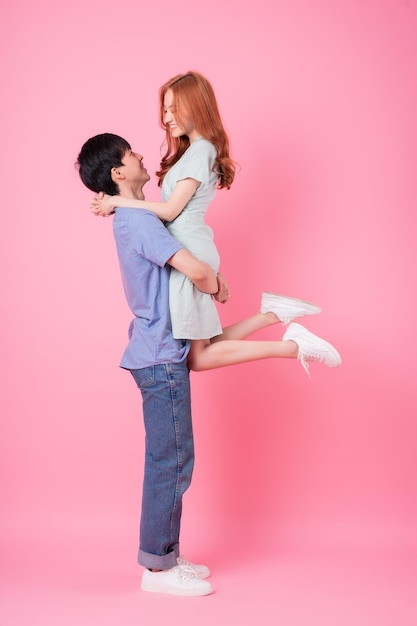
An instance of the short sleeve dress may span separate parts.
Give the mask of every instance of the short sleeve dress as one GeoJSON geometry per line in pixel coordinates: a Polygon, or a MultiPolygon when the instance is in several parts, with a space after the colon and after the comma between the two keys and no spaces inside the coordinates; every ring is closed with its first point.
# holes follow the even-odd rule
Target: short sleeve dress
{"type": "MultiPolygon", "coordinates": [[[[215,198],[218,175],[213,172],[213,167],[216,156],[216,149],[210,142],[202,138],[198,138],[192,143],[178,162],[169,170],[164,179],[162,187],[162,200],[167,201],[178,181],[188,178],[192,178],[200,182],[196,191],[179,216],[167,225],[171,234],[177,239],[197,258],[209,264],[217,274],[219,268],[220,258],[214,242],[213,230],[203,221],[210,202],[215,198]]],[[[170,309],[174,339],[208,339],[223,333],[213,296],[200,292],[186,276],[172,268],[170,276],[170,309]]]]}

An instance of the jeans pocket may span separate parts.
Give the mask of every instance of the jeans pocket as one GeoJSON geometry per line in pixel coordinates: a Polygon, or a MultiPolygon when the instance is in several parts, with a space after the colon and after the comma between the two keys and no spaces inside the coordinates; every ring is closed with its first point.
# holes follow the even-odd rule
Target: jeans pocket
{"type": "Polygon", "coordinates": [[[144,389],[154,384],[155,380],[155,370],[154,366],[150,366],[145,368],[130,370],[130,371],[139,389],[144,389]]]}

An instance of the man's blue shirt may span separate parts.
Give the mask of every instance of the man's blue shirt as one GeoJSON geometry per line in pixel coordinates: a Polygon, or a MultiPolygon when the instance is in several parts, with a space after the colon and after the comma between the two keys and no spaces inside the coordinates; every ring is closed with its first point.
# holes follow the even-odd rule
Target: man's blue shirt
{"type": "Polygon", "coordinates": [[[139,369],[152,365],[164,363],[178,363],[186,360],[189,350],[189,342],[185,340],[175,340],[172,335],[169,307],[169,276],[170,268],[166,264],[167,260],[183,247],[176,239],[172,237],[156,215],[144,209],[117,208],[113,221],[113,227],[124,289],[128,304],[135,317],[129,325],[129,343],[125,350],[120,365],[128,369],[139,369]]]}

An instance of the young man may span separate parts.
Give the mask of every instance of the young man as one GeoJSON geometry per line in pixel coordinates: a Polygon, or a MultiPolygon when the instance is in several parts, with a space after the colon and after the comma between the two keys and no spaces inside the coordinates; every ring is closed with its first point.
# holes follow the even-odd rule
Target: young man
{"type": "MultiPolygon", "coordinates": [[[[129,341],[120,366],[130,370],[142,393],[146,438],[145,470],[142,505],[139,562],[146,567],[142,580],[142,589],[184,595],[204,595],[212,592],[212,585],[202,579],[209,575],[208,567],[189,564],[179,556],[179,534],[183,493],[190,484],[194,458],[192,435],[189,382],[187,359],[190,347],[187,340],[175,340],[172,335],[168,295],[169,265],[186,275],[200,290],[215,296],[221,302],[228,298],[227,288],[219,290],[217,278],[209,266],[193,257],[165,228],[155,214],[141,208],[120,208],[116,209],[113,225],[126,297],[135,317],[129,329],[129,341]]],[[[320,309],[301,300],[265,293],[262,302],[261,312],[224,330],[220,341],[212,343],[198,355],[191,349],[188,364],[197,371],[263,358],[298,358],[308,372],[307,361],[318,361],[330,367],[337,367],[341,362],[340,356],[333,346],[298,324],[290,324],[282,340],[271,342],[248,342],[240,340],[267,325],[280,322],[289,323],[293,318],[318,313],[320,309]]],[[[143,186],[150,179],[139,155],[133,152],[125,140],[115,135],[103,134],[92,138],[83,146],[78,159],[80,176],[87,187],[93,191],[122,196],[133,201],[144,201],[143,186]]]]}
{"type": "MultiPolygon", "coordinates": [[[[187,363],[189,341],[173,339],[169,311],[169,265],[183,273],[202,291],[213,294],[218,291],[217,279],[211,268],[191,255],[178,241],[171,236],[159,218],[146,209],[116,209],[113,226],[123,283],[128,304],[135,316],[129,327],[129,342],[121,360],[121,367],[129,369],[142,394],[144,422],[146,434],[144,474],[138,562],[145,567],[142,579],[142,589],[147,591],[189,596],[200,596],[212,593],[213,588],[206,578],[211,574],[204,565],[193,565],[180,556],[179,541],[183,494],[191,483],[194,459],[189,374],[187,363]]],[[[91,138],[82,147],[77,163],[81,179],[90,190],[144,200],[143,187],[150,178],[139,154],[133,152],[128,142],[118,136],[106,133],[91,138]]]]}

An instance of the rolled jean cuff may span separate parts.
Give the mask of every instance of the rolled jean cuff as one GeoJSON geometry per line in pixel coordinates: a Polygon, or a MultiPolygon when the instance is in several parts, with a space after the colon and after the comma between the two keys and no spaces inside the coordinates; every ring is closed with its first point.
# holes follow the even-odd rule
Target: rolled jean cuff
{"type": "Polygon", "coordinates": [[[149,569],[166,570],[170,569],[177,565],[177,559],[179,555],[179,544],[176,544],[171,552],[165,555],[157,555],[149,553],[139,549],[138,558],[138,563],[143,566],[149,569]]]}

